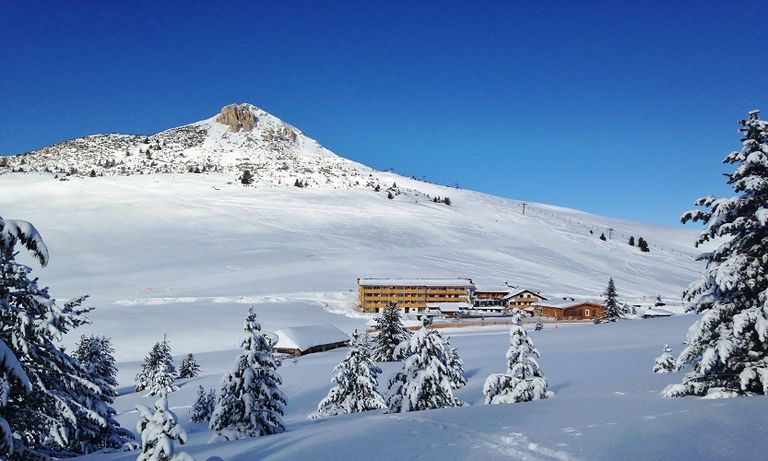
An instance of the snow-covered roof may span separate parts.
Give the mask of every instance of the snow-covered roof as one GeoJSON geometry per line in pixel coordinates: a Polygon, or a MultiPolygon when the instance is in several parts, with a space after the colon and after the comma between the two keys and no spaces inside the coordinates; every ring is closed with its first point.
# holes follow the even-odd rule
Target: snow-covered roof
{"type": "Polygon", "coordinates": [[[349,340],[349,337],[343,332],[333,325],[329,324],[319,324],[315,325],[311,325],[292,327],[282,329],[275,332],[278,337],[276,348],[295,349],[303,351],[315,346],[336,343],[349,340]]]}
{"type": "Polygon", "coordinates": [[[520,289],[522,290],[518,290],[512,291],[507,295],[502,298],[503,299],[510,299],[518,297],[522,294],[527,292],[532,294],[545,300],[549,299],[548,298],[542,295],[542,294],[532,290],[526,289],[520,289]]]}
{"type": "Polygon", "coordinates": [[[468,278],[358,278],[358,284],[362,286],[430,286],[451,287],[455,286],[462,287],[474,287],[472,280],[468,278]]]}
{"type": "Polygon", "coordinates": [[[426,303],[427,308],[440,310],[442,312],[458,312],[463,309],[469,309],[470,307],[468,303],[462,302],[440,302],[436,303],[426,303]]]}
{"type": "Polygon", "coordinates": [[[642,313],[643,316],[654,317],[666,317],[674,315],[672,312],[660,309],[648,309],[642,313]]]}
{"type": "Polygon", "coordinates": [[[503,286],[476,286],[475,293],[479,292],[502,293],[509,293],[514,290],[509,287],[503,286]]]}
{"type": "Polygon", "coordinates": [[[603,302],[592,299],[579,299],[569,298],[565,300],[561,299],[548,300],[532,304],[533,306],[537,306],[554,308],[563,309],[580,305],[585,303],[602,305],[603,302]]]}

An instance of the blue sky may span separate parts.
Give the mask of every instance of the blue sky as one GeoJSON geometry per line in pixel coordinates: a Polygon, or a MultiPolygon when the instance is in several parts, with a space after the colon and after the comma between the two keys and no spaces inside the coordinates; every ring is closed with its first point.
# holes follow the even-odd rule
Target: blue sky
{"type": "Polygon", "coordinates": [[[149,133],[206,118],[230,102],[251,102],[303,130],[339,155],[379,168],[509,197],[555,204],[623,218],[673,225],[698,196],[729,193],[722,176],[721,158],[739,146],[738,121],[752,108],[763,108],[768,118],[768,56],[760,18],[768,18],[768,2],[524,2],[229,2],[218,6],[205,2],[27,2],[0,0],[0,153],[15,154],[74,137],[103,132],[149,133]]]}

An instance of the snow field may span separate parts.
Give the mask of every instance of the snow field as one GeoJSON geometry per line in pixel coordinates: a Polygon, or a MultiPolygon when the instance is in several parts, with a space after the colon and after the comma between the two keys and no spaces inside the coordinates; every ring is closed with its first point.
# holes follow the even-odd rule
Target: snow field
{"type": "MultiPolygon", "coordinates": [[[[483,405],[482,385],[488,374],[504,371],[509,337],[507,328],[443,330],[464,360],[468,385],[455,394],[472,406],[390,415],[374,412],[313,420],[306,419],[330,388],[331,369],[347,354],[345,348],[285,361],[280,369],[288,402],[285,417],[288,433],[227,443],[208,444],[211,435],[204,424],[189,423],[189,414],[199,383],[208,388],[217,386],[222,373],[230,368],[237,351],[198,354],[204,376],[181,382],[181,390],[169,395],[171,406],[188,432],[191,441],[183,449],[201,460],[217,455],[228,461],[309,459],[316,460],[365,459],[378,460],[404,459],[570,460],[663,459],[692,460],[761,459],[768,448],[766,437],[768,398],[716,400],[692,398],[667,399],[659,394],[666,385],[680,380],[681,374],[653,374],[650,368],[664,343],[669,343],[676,354],[694,315],[661,319],[628,321],[603,325],[576,325],[558,329],[548,324],[542,332],[528,331],[541,354],[540,364],[556,396],[550,399],[511,405],[483,405]]],[[[153,400],[131,392],[117,398],[118,421],[132,429],[138,416],[133,409],[136,403],[152,404],[153,400]]],[[[382,391],[401,363],[383,363],[379,386],[382,391]]],[[[122,363],[121,384],[130,385],[137,363],[122,363]]],[[[93,460],[135,460],[135,453],[84,457],[93,460]]]]}

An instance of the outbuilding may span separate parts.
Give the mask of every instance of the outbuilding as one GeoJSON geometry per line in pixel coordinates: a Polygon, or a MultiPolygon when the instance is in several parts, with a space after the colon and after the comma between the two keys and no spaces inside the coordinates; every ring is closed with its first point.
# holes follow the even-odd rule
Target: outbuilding
{"type": "Polygon", "coordinates": [[[300,356],[316,352],[320,352],[346,346],[349,341],[349,337],[343,332],[333,325],[329,324],[318,324],[285,328],[274,332],[278,338],[275,350],[277,352],[290,354],[294,356],[300,356]]]}
{"type": "Polygon", "coordinates": [[[596,301],[586,300],[579,301],[572,298],[566,298],[562,300],[550,301],[546,301],[535,303],[532,306],[535,312],[540,312],[543,316],[552,318],[558,320],[594,320],[596,316],[604,317],[606,312],[605,307],[600,303],[596,301]]]}

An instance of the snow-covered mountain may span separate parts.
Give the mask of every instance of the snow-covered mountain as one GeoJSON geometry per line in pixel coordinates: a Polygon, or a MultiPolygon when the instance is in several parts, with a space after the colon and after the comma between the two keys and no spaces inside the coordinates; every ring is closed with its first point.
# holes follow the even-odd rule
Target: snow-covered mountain
{"type": "Polygon", "coordinates": [[[256,184],[294,184],[297,179],[308,186],[329,185],[335,187],[356,187],[366,182],[373,169],[340,157],[329,151],[294,127],[249,103],[225,106],[216,116],[198,122],[149,135],[107,134],[89,136],[66,141],[35,151],[0,160],[0,172],[50,172],[60,175],[137,175],[157,173],[194,173],[217,172],[231,174],[236,177],[246,170],[252,171],[256,184]]]}
{"type": "Polygon", "coordinates": [[[333,154],[289,125],[251,105],[227,106],[216,117],[149,136],[99,135],[69,141],[8,160],[6,171],[22,169],[28,173],[0,174],[0,216],[31,221],[41,231],[52,252],[50,266],[36,272],[56,296],[68,297],[88,292],[95,307],[92,330],[113,337],[120,358],[138,358],[173,322],[177,327],[172,339],[181,350],[206,351],[232,347],[231,334],[239,330],[247,304],[260,304],[262,325],[269,330],[317,322],[332,323],[348,331],[363,327],[369,319],[355,311],[357,277],[471,277],[479,287],[509,285],[538,290],[551,297],[599,297],[611,276],[615,278],[621,300],[649,304],[659,293],[666,301],[680,304],[681,291],[699,274],[693,231],[618,220],[553,206],[518,201],[424,182],[371,169],[333,154]],[[651,252],[645,253],[627,243],[630,236],[647,239],[651,252]],[[82,173],[94,169],[98,177],[76,174],[57,180],[53,175],[73,168],[82,173]],[[256,183],[244,187],[237,178],[246,168],[253,171],[256,183]],[[451,204],[433,201],[437,198],[451,198],[451,204]],[[207,171],[189,175],[190,167],[207,171]],[[208,335],[198,334],[203,321],[208,335]],[[310,187],[293,187],[297,180],[310,187]],[[138,320],[152,316],[157,323],[138,320]]]}

